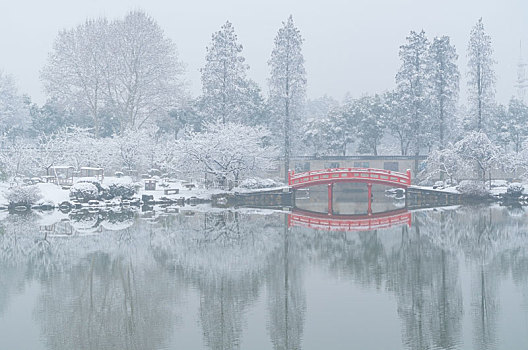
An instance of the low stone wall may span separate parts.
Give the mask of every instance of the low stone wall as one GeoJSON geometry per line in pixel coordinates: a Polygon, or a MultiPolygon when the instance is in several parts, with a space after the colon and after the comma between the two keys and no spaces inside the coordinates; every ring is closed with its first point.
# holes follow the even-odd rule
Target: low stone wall
{"type": "Polygon", "coordinates": [[[281,190],[260,191],[248,193],[226,193],[212,196],[212,205],[219,207],[228,207],[237,206],[278,208],[287,207],[293,207],[294,203],[294,198],[292,190],[285,191],[281,189],[281,190]]]}
{"type": "Polygon", "coordinates": [[[411,209],[424,208],[429,207],[446,206],[462,204],[464,201],[464,197],[460,194],[434,190],[428,190],[426,189],[409,187],[406,191],[406,208],[411,209]]]}
{"type": "Polygon", "coordinates": [[[485,198],[468,196],[463,194],[447,192],[438,190],[433,190],[413,187],[409,187],[406,191],[406,207],[409,209],[415,209],[432,207],[480,203],[492,202],[496,200],[494,197],[485,198]]]}

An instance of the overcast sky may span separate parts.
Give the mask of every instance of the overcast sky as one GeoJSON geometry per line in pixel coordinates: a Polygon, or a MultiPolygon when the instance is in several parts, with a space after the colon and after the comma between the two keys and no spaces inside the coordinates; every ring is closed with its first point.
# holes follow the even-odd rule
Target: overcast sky
{"type": "MultiPolygon", "coordinates": [[[[449,34],[459,53],[459,68],[464,77],[466,72],[466,48],[471,28],[482,16],[486,30],[491,36],[497,62],[497,99],[504,103],[514,94],[520,41],[524,43],[524,57],[528,57],[528,0],[367,0],[363,1],[327,0],[322,1],[302,0],[171,0],[0,0],[0,69],[16,77],[20,91],[29,94],[39,105],[45,101],[39,74],[59,30],[74,27],[88,18],[103,16],[111,19],[124,17],[129,10],[142,9],[152,16],[176,44],[181,58],[187,67],[186,78],[190,82],[192,94],[198,95],[201,90],[199,68],[204,65],[205,48],[209,43],[212,35],[227,19],[233,23],[240,42],[244,47],[243,53],[250,67],[249,75],[267,92],[268,61],[276,32],[290,13],[305,39],[304,52],[308,77],[308,97],[313,98],[326,94],[341,100],[348,91],[354,98],[366,93],[382,92],[394,87],[394,77],[400,64],[398,52],[410,30],[424,29],[429,38],[449,34]]],[[[464,80],[461,85],[461,97],[465,98],[466,85],[464,80]]]]}

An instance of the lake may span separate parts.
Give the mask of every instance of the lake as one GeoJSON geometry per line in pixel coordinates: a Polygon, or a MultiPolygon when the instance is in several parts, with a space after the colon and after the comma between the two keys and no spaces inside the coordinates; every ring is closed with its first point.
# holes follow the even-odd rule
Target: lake
{"type": "MultiPolygon", "coordinates": [[[[405,212],[410,223],[393,222],[377,229],[341,227],[333,230],[292,222],[289,212],[253,209],[224,210],[208,207],[158,208],[139,210],[59,212],[16,214],[0,213],[0,349],[382,349],[522,349],[528,344],[528,214],[522,209],[497,206],[441,208],[405,212]]],[[[335,210],[339,213],[356,214],[365,212],[360,190],[349,189],[351,194],[336,198],[335,210]]],[[[306,209],[325,209],[324,198],[317,203],[309,203],[320,195],[314,190],[303,197],[298,195],[298,203],[306,209]]],[[[390,199],[394,207],[374,201],[379,211],[406,211],[398,200],[390,199]]]]}

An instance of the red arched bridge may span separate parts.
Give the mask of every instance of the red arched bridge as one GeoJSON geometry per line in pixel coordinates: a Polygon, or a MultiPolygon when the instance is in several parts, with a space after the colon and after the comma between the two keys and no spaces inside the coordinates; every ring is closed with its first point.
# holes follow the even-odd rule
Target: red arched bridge
{"type": "Polygon", "coordinates": [[[331,184],[339,182],[358,182],[370,184],[380,184],[395,187],[406,188],[411,185],[411,174],[409,169],[404,173],[387,170],[370,168],[335,168],[297,173],[290,171],[288,182],[289,186],[295,189],[303,188],[323,184],[331,184]]]}
{"type": "Polygon", "coordinates": [[[288,224],[290,228],[295,226],[332,231],[367,231],[388,228],[403,225],[411,226],[411,221],[412,217],[410,212],[406,209],[400,209],[386,212],[367,215],[329,215],[325,213],[317,213],[304,210],[300,210],[296,208],[288,217],[288,224]]]}
{"type": "Polygon", "coordinates": [[[372,215],[372,184],[378,184],[407,189],[411,184],[411,173],[409,169],[404,173],[381,169],[367,168],[334,168],[297,173],[290,171],[288,178],[288,185],[293,189],[299,189],[319,185],[328,184],[328,215],[333,215],[333,184],[341,182],[349,182],[366,183],[368,191],[368,215],[372,215]]]}

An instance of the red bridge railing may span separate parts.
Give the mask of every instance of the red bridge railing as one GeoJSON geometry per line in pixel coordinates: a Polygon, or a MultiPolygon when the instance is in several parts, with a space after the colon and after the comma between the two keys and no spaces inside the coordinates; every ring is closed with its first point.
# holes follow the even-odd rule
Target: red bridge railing
{"type": "Polygon", "coordinates": [[[332,169],[324,169],[320,170],[297,173],[290,170],[288,182],[289,186],[296,188],[300,188],[312,186],[320,184],[325,184],[339,182],[353,182],[376,183],[392,186],[406,188],[411,185],[411,173],[409,169],[404,173],[381,169],[367,168],[334,168],[332,169]]]}

